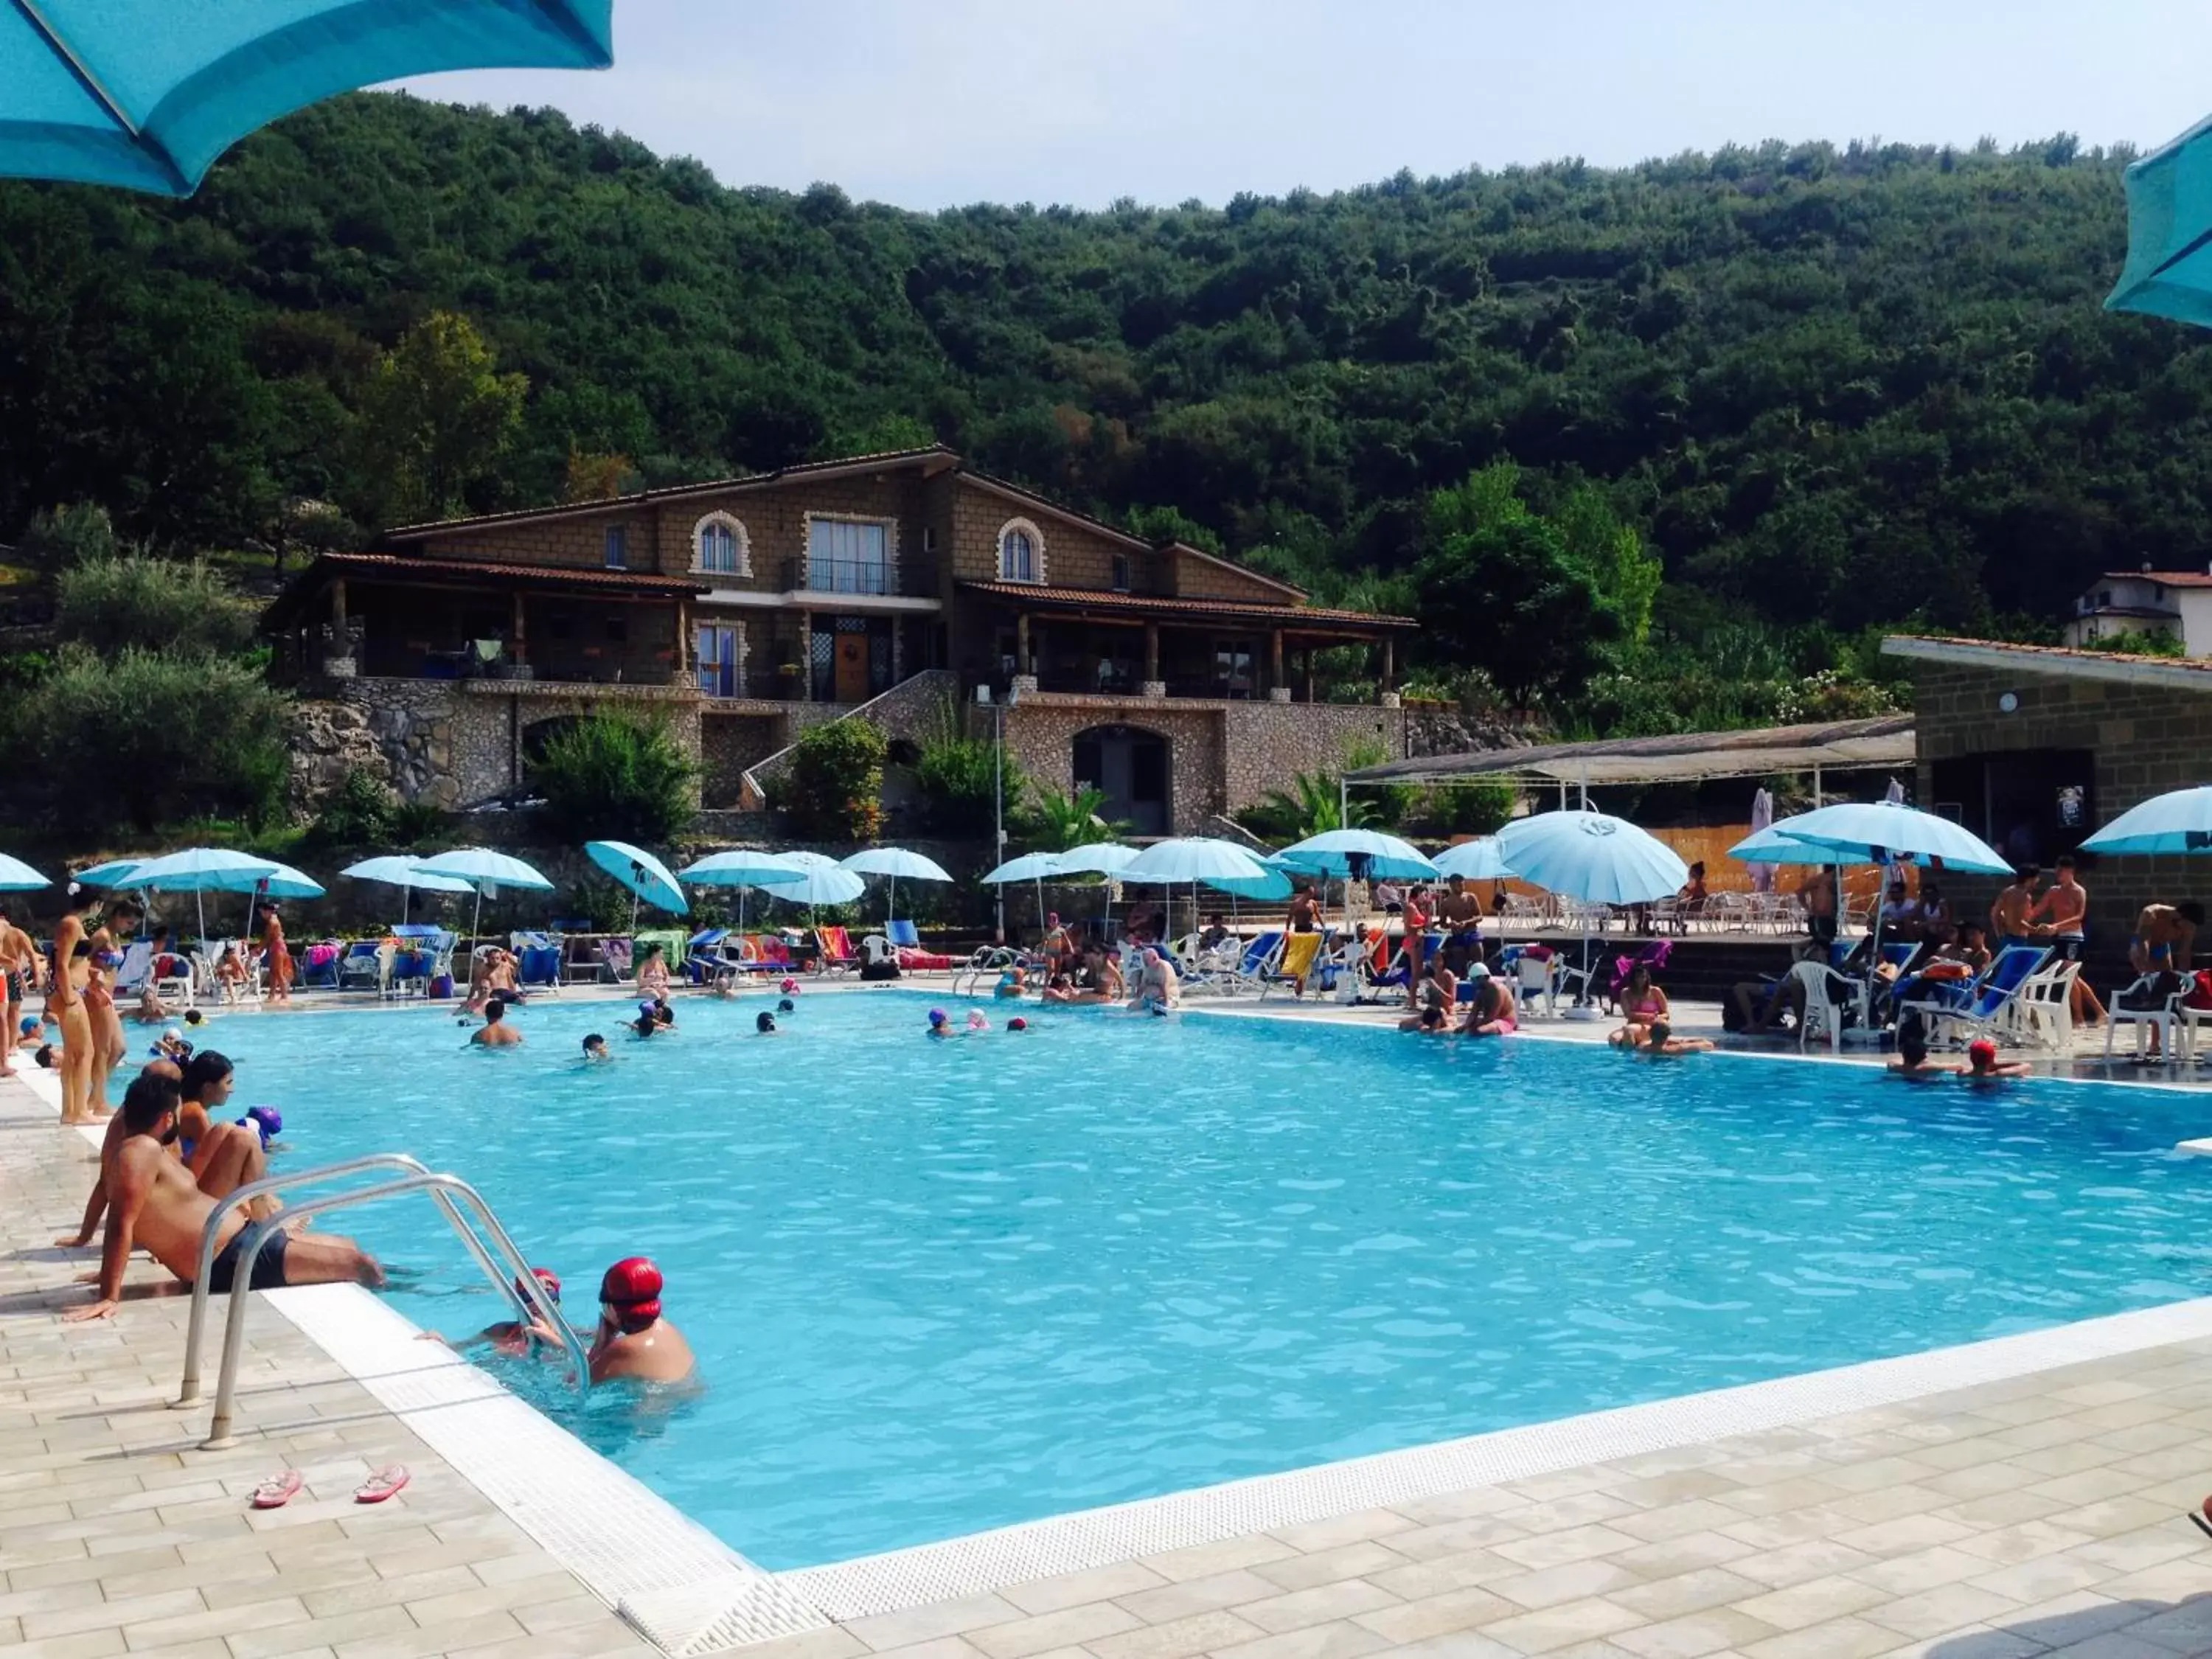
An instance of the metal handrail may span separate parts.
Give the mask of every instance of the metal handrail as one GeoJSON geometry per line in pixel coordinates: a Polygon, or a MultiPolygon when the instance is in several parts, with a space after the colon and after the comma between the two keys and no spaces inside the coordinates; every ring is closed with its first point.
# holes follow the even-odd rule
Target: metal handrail
{"type": "MultiPolygon", "coordinates": [[[[455,1196],[465,1201],[514,1269],[514,1281],[546,1323],[559,1333],[575,1369],[574,1378],[580,1393],[590,1389],[589,1357],[580,1338],[553,1306],[514,1243],[476,1188],[453,1175],[422,1172],[374,1186],[310,1200],[286,1211],[295,1220],[326,1211],[428,1189],[448,1205],[455,1196]]],[[[225,1449],[237,1443],[231,1430],[238,1374],[242,1357],[247,1294],[255,1265],[265,1243],[281,1230],[280,1225],[258,1220],[247,1227],[234,1270],[218,1386],[204,1449],[225,1449]]]]}
{"type": "MultiPolygon", "coordinates": [[[[204,1223],[197,1263],[179,1397],[173,1403],[180,1407],[195,1403],[200,1395],[200,1363],[209,1294],[208,1285],[222,1223],[231,1212],[279,1191],[370,1170],[397,1169],[416,1174],[428,1174],[428,1167],[407,1153],[370,1154],[327,1165],[270,1176],[240,1187],[216,1202],[204,1223]]],[[[455,1230],[466,1232],[465,1224],[441,1193],[439,1199],[455,1230]]],[[[481,1265],[492,1271],[480,1248],[472,1251],[481,1265]]]]}

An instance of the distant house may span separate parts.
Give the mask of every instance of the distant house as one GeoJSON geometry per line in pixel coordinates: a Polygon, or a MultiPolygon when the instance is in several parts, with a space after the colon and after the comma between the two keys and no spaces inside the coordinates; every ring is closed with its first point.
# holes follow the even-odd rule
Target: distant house
{"type": "Polygon", "coordinates": [[[933,447],[791,466],[771,474],[394,529],[370,552],[324,554],[293,579],[264,620],[311,688],[365,709],[404,788],[465,805],[522,786],[533,743],[582,710],[622,702],[659,707],[700,758],[708,805],[773,799],[773,761],[808,725],[866,704],[895,737],[902,720],[919,736],[955,698],[986,734],[999,725],[1028,771],[1051,785],[1096,784],[1140,834],[1189,829],[1306,771],[1339,767],[1352,743],[1403,754],[1403,721],[1364,707],[1316,702],[1316,652],[1364,647],[1380,702],[1395,706],[1395,644],[1413,629],[1410,619],[1311,605],[1297,587],[1197,548],[1146,540],[969,467],[951,451],[933,447]]]}
{"type": "Polygon", "coordinates": [[[2180,641],[2186,656],[2212,658],[2212,570],[2154,570],[2147,567],[2136,572],[2108,572],[2079,598],[2064,629],[2064,644],[2078,648],[2131,635],[2165,632],[2180,641]]]}

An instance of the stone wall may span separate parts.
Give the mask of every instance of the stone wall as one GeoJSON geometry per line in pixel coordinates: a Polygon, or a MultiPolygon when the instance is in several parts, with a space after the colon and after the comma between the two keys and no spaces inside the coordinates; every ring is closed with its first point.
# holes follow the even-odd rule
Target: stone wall
{"type": "Polygon", "coordinates": [[[748,766],[738,804],[751,809],[773,803],[774,790],[787,769],[793,746],[807,728],[839,718],[866,718],[888,738],[921,743],[931,735],[941,712],[958,696],[959,678],[949,671],[933,670],[915,674],[872,701],[847,712],[831,704],[786,704],[787,734],[783,746],[748,766]]]}
{"type": "Polygon", "coordinates": [[[793,723],[781,708],[771,712],[732,713],[710,703],[701,714],[701,794],[703,806],[717,810],[734,807],[739,803],[745,769],[786,746],[791,739],[793,723]]]}
{"type": "MultiPolygon", "coordinates": [[[[1942,760],[2016,750],[2081,750],[2095,755],[2094,811],[2100,824],[2155,794],[2203,782],[2207,752],[2212,752],[2212,673],[2202,693],[2172,682],[2131,684],[1911,660],[1917,757],[1917,800],[1924,805],[1935,800],[1935,763],[1942,760]],[[2019,699],[2016,710],[2005,714],[1998,700],[2008,692],[2019,699]]],[[[2120,856],[2099,859],[2081,877],[2091,891],[2091,976],[2102,986],[2120,973],[2127,932],[2136,911],[2143,903],[2196,898],[2212,904],[2212,862],[2200,858],[2120,856]]],[[[1947,884],[1966,905],[1984,908],[2000,884],[1992,879],[1954,877],[1947,884]]]]}
{"type": "Polygon", "coordinates": [[[969,477],[960,477],[951,501],[950,564],[956,580],[1000,580],[1000,538],[1002,529],[1012,520],[1027,520],[1042,539],[1042,580],[1051,586],[1109,589],[1112,585],[1114,556],[1119,552],[1131,559],[1133,580],[1142,584],[1156,556],[1140,543],[1124,541],[997,491],[969,477]]]}
{"type": "MultiPolygon", "coordinates": [[[[1273,789],[1289,790],[1297,773],[1340,773],[1355,744],[1378,745],[1391,760],[1405,755],[1405,719],[1401,710],[1370,705],[1280,703],[1267,701],[1103,698],[1024,691],[1004,717],[1007,744],[1027,771],[1047,787],[1064,791],[1073,787],[1073,738],[1093,726],[1121,725],[1160,735],[1170,741],[1170,823],[1177,834],[1200,834],[1212,815],[1237,813],[1257,803],[1273,789]]],[[[970,731],[988,737],[993,726],[988,708],[970,710],[970,731]]]]}
{"type": "Polygon", "coordinates": [[[1167,556],[1173,592],[1178,597],[1286,606],[1296,603],[1280,586],[1227,562],[1212,558],[1195,550],[1180,549],[1167,556]]]}

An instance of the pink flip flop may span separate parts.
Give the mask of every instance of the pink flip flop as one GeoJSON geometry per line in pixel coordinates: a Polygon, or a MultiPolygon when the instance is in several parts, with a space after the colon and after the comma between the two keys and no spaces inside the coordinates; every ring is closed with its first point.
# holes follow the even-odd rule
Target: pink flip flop
{"type": "Polygon", "coordinates": [[[251,1498],[252,1507],[257,1510],[272,1510],[283,1507],[302,1488],[303,1477],[298,1471],[288,1469],[278,1475],[264,1480],[255,1488],[251,1498]]]}
{"type": "Polygon", "coordinates": [[[394,1464],[380,1471],[356,1489],[353,1496],[357,1504],[380,1504],[388,1499],[407,1486],[410,1478],[409,1470],[404,1466],[394,1464]]]}

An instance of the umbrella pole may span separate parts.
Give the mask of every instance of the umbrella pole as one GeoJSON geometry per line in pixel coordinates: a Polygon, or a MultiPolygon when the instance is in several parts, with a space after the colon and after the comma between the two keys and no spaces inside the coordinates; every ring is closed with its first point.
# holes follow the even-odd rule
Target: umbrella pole
{"type": "Polygon", "coordinates": [[[475,948],[480,929],[482,892],[481,885],[474,889],[475,897],[471,933],[471,951],[475,948]]]}

